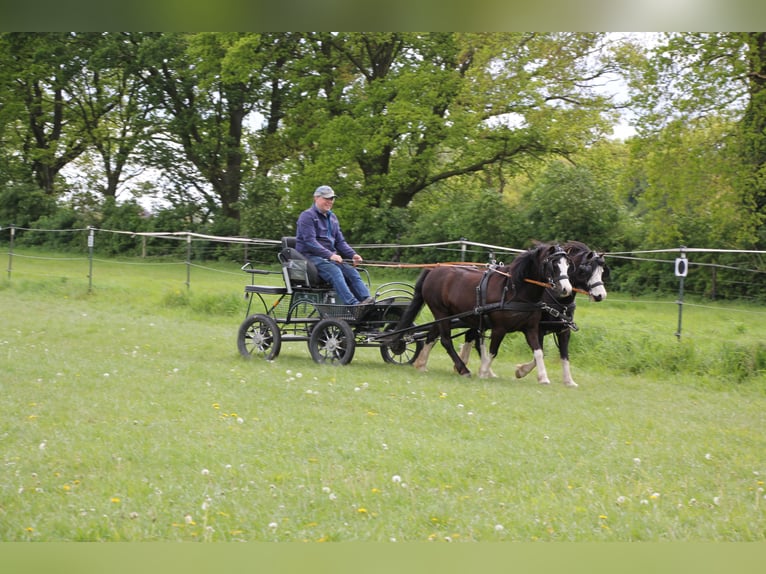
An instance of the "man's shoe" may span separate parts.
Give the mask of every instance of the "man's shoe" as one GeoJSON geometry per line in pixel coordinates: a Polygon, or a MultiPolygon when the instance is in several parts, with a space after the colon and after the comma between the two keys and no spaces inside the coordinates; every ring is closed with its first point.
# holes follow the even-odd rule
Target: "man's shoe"
{"type": "Polygon", "coordinates": [[[374,298],[372,297],[367,297],[367,298],[360,302],[359,305],[369,305],[374,303],[374,298]]]}

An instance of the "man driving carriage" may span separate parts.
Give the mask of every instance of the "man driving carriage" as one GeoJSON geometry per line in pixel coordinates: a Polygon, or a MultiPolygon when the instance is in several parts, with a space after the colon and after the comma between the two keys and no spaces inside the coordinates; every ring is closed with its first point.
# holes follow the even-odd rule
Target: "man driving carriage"
{"type": "Polygon", "coordinates": [[[313,205],[301,213],[297,221],[296,238],[296,250],[312,261],[316,267],[320,277],[332,285],[342,303],[349,305],[366,305],[374,302],[368,288],[355,268],[363,259],[345,240],[337,217],[331,210],[337,196],[334,191],[328,184],[317,187],[313,195],[313,205]],[[344,259],[353,261],[353,265],[345,264],[344,259]]]}

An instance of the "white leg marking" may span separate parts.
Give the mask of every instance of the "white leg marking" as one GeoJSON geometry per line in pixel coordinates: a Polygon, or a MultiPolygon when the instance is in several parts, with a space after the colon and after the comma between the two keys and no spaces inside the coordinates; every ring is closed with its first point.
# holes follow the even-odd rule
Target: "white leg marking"
{"type": "Polygon", "coordinates": [[[490,355],[486,347],[486,344],[483,339],[480,345],[481,365],[479,372],[479,378],[497,378],[497,376],[491,368],[491,365],[495,357],[494,355],[490,355]]]}
{"type": "Polygon", "coordinates": [[[423,371],[427,371],[427,363],[431,349],[432,349],[436,342],[437,341],[432,341],[434,342],[426,343],[413,363],[413,366],[418,370],[423,371]]]}
{"type": "Polygon", "coordinates": [[[537,367],[538,373],[537,379],[540,384],[550,384],[550,380],[549,380],[543,359],[543,353],[542,348],[534,351],[534,356],[537,367]]]}
{"type": "Polygon", "coordinates": [[[470,358],[470,354],[473,348],[473,341],[469,342],[464,342],[461,347],[459,355],[462,361],[467,365],[470,358]]]}
{"type": "Polygon", "coordinates": [[[563,379],[564,386],[573,388],[578,387],[577,383],[573,379],[571,373],[569,359],[562,359],[561,362],[562,365],[563,379]]]}
{"type": "Polygon", "coordinates": [[[497,375],[492,371],[491,366],[494,356],[489,353],[483,344],[481,347],[481,366],[479,372],[479,378],[485,378],[496,377],[497,375]]]}

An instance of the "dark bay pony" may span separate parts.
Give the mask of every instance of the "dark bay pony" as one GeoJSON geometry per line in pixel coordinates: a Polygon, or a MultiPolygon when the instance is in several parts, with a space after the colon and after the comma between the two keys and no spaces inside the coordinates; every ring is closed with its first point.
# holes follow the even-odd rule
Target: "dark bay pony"
{"type": "Polygon", "coordinates": [[[569,258],[559,245],[539,243],[532,248],[516,256],[509,266],[495,266],[485,270],[468,266],[443,266],[424,270],[416,281],[413,299],[400,320],[395,330],[405,329],[411,325],[424,305],[428,306],[435,320],[428,332],[424,346],[413,364],[417,369],[424,370],[431,350],[438,337],[452,359],[457,373],[470,377],[470,371],[453,346],[451,328],[467,328],[473,332],[482,334],[489,329],[491,333],[488,353],[482,336],[480,345],[482,358],[479,373],[480,377],[492,376],[491,366],[506,332],[522,331],[534,355],[538,372],[538,380],[546,383],[547,377],[540,345],[539,325],[542,315],[542,298],[547,287],[563,298],[571,294],[572,288],[569,277],[569,258]]]}
{"type": "MultiPolygon", "coordinates": [[[[609,277],[609,269],[604,259],[603,253],[594,252],[584,243],[577,241],[570,241],[562,245],[563,250],[567,253],[573,265],[572,282],[575,288],[568,296],[558,296],[550,290],[546,290],[543,300],[547,307],[543,312],[540,324],[539,335],[540,348],[542,349],[545,335],[552,333],[558,347],[562,368],[564,385],[570,387],[578,387],[573,379],[570,368],[568,346],[572,330],[577,330],[574,324],[575,300],[577,290],[587,293],[591,301],[601,302],[608,296],[604,283],[609,277]]],[[[516,378],[522,378],[534,369],[537,363],[533,360],[516,366],[516,378]]]]}

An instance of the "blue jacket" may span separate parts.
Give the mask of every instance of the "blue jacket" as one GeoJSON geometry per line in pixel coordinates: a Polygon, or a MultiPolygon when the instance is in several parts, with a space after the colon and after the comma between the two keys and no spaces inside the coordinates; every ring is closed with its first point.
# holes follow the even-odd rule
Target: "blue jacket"
{"type": "Polygon", "coordinates": [[[297,221],[296,236],[296,249],[302,254],[308,256],[317,256],[328,258],[336,253],[347,259],[351,259],[355,252],[346,241],[340,228],[337,216],[331,210],[325,215],[314,205],[301,213],[297,221]]]}

